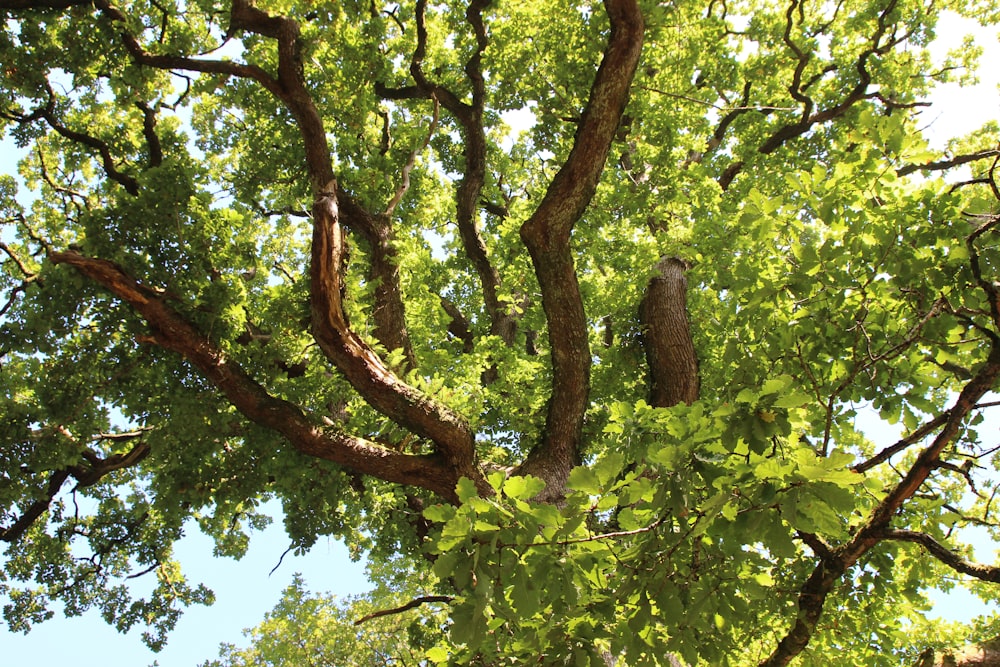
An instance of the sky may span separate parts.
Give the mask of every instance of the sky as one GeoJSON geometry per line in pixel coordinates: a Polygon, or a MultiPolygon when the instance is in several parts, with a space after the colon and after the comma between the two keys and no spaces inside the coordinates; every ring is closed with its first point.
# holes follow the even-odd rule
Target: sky
{"type": "MultiPolygon", "coordinates": [[[[178,556],[191,583],[204,582],[216,592],[216,603],[210,607],[191,607],[184,613],[164,650],[155,655],[141,643],[141,628],[121,636],[94,612],[66,620],[58,611],[54,619],[35,627],[28,636],[0,631],[0,655],[4,666],[72,664],[76,667],[139,667],[157,662],[161,667],[192,667],[217,656],[219,642],[245,644],[241,630],[257,625],[280,598],[282,590],[290,584],[295,573],[302,573],[310,591],[331,593],[340,597],[361,593],[369,588],[362,563],[351,562],[343,545],[333,541],[321,541],[303,558],[288,554],[272,574],[288,544],[279,519],[265,531],[254,536],[248,554],[240,561],[212,558],[212,542],[195,529],[177,545],[178,556]]],[[[991,119],[1000,119],[1000,71],[988,63],[1000,63],[1000,43],[988,31],[976,30],[973,23],[947,16],[938,27],[939,48],[942,52],[960,45],[962,36],[975,31],[985,49],[980,85],[963,89],[954,83],[941,87],[934,96],[934,106],[924,113],[936,146],[941,148],[943,136],[954,136],[991,119]]],[[[962,621],[986,609],[980,601],[961,590],[940,598],[933,615],[962,621]]],[[[0,173],[14,173],[15,151],[9,139],[0,143],[0,173]]],[[[994,563],[993,545],[983,544],[977,556],[994,563]]],[[[892,434],[871,434],[877,442],[891,442],[892,434]]]]}

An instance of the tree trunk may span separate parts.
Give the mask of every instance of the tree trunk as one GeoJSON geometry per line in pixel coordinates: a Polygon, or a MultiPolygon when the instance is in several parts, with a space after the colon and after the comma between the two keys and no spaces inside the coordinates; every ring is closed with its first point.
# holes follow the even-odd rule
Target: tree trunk
{"type": "Polygon", "coordinates": [[[686,306],[687,281],[684,274],[687,267],[683,261],[674,257],[663,257],[657,265],[658,274],[651,279],[640,307],[639,315],[643,333],[643,340],[650,376],[650,404],[657,407],[669,407],[682,402],[689,404],[698,399],[699,389],[698,363],[690,332],[690,327],[686,306]]]}

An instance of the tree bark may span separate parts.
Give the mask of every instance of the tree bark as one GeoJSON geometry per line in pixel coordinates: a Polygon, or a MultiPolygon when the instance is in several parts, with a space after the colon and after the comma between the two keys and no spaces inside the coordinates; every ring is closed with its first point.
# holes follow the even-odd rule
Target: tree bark
{"type": "Polygon", "coordinates": [[[1000,638],[969,646],[957,651],[950,651],[939,652],[929,649],[923,652],[913,667],[1000,667],[1000,638]]]}
{"type": "Polygon", "coordinates": [[[686,264],[676,257],[664,257],[657,265],[658,274],[651,279],[640,307],[640,318],[644,345],[650,377],[649,403],[656,407],[668,407],[681,403],[689,404],[698,399],[699,391],[698,362],[691,336],[686,304],[687,281],[685,276],[686,264]]]}
{"type": "Polygon", "coordinates": [[[605,8],[611,23],[610,37],[577,130],[573,147],[563,166],[554,177],[537,209],[521,227],[520,235],[529,252],[540,287],[552,353],[553,384],[547,411],[545,434],[515,473],[523,475],[532,474],[544,480],[547,487],[539,499],[554,500],[561,496],[570,470],[579,463],[583,420],[588,406],[591,357],[588,326],[578,283],[570,242],[573,229],[592,199],[627,102],[631,85],[641,53],[645,26],[640,8],[634,0],[605,0],[605,8]]]}

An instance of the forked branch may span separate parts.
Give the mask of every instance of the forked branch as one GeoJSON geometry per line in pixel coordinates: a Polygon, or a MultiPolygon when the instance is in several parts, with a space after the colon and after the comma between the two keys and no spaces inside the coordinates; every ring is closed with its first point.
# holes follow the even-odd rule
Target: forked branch
{"type": "Polygon", "coordinates": [[[410,455],[396,452],[359,437],[317,426],[295,405],[271,395],[170,305],[164,297],[154,290],[142,285],[120,267],[109,261],[87,257],[75,251],[51,252],[50,259],[56,264],[69,265],[127,303],[145,320],[151,331],[149,341],[181,355],[201,372],[248,419],[283,436],[301,453],[332,461],[357,472],[394,482],[422,487],[448,499],[453,498],[457,478],[452,467],[438,455],[410,455]]]}

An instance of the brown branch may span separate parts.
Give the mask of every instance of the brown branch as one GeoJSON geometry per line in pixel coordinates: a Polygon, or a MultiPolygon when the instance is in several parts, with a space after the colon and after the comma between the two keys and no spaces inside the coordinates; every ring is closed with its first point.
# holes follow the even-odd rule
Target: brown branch
{"type": "Polygon", "coordinates": [[[7,300],[0,309],[0,317],[1,319],[14,304],[19,293],[25,293],[29,285],[37,282],[41,285],[41,279],[37,274],[29,270],[21,258],[4,242],[0,241],[0,249],[9,256],[10,260],[14,262],[20,272],[24,275],[24,279],[18,284],[8,290],[8,296],[7,300]]]}
{"type": "Polygon", "coordinates": [[[950,415],[949,411],[945,411],[937,416],[932,420],[922,425],[910,434],[893,444],[879,451],[876,455],[865,461],[852,467],[853,472],[863,473],[886,461],[897,453],[922,440],[935,430],[946,423],[950,415]]]}
{"type": "Polygon", "coordinates": [[[928,447],[923,450],[903,478],[870,513],[866,522],[850,541],[839,547],[829,556],[820,558],[812,573],[800,590],[797,615],[794,622],[773,653],[764,661],[760,663],[760,667],[784,667],[807,646],[821,615],[826,598],[842,575],[884,538],[889,522],[906,500],[913,496],[936,466],[940,454],[960,433],[965,416],[974,409],[979,399],[991,390],[1000,375],[1000,346],[994,346],[987,361],[972,380],[965,386],[944,420],[943,428],[928,447]]]}
{"type": "Polygon", "coordinates": [[[480,232],[478,210],[485,181],[487,146],[483,118],[485,103],[485,83],[481,69],[481,58],[489,43],[481,12],[490,5],[490,0],[475,0],[467,7],[466,18],[473,30],[477,47],[466,64],[464,70],[472,88],[472,104],[463,103],[453,92],[429,80],[423,71],[423,62],[427,48],[427,32],[425,22],[426,0],[421,0],[416,3],[415,14],[417,43],[411,58],[410,71],[417,86],[390,88],[376,83],[376,93],[386,99],[430,98],[440,102],[458,121],[461,128],[464,148],[464,173],[456,191],[456,223],[465,253],[478,275],[486,311],[490,319],[490,331],[509,344],[513,343],[516,332],[516,320],[510,309],[500,299],[501,276],[489,259],[485,242],[480,232]]]}
{"type": "MultiPolygon", "coordinates": [[[[891,521],[906,501],[912,497],[938,465],[940,454],[961,434],[966,417],[978,407],[981,398],[992,391],[1000,376],[1000,339],[994,334],[988,357],[971,380],[966,383],[950,409],[931,423],[941,420],[940,430],[929,445],[919,454],[902,478],[871,511],[866,521],[849,541],[839,547],[829,556],[821,558],[800,591],[797,615],[792,625],[773,653],[761,663],[761,667],[784,667],[803,650],[812,636],[828,595],[842,575],[884,538],[891,521]]],[[[995,326],[1000,330],[1000,318],[997,314],[1000,288],[982,276],[975,241],[1000,223],[1000,216],[988,221],[966,238],[971,268],[979,286],[990,300],[995,326]]],[[[917,431],[922,432],[930,428],[926,425],[917,431]]]]}
{"type": "Polygon", "coordinates": [[[29,280],[33,280],[37,277],[35,272],[29,270],[24,262],[7,244],[0,240],[0,250],[7,254],[16,265],[21,273],[29,280]]]}
{"type": "Polygon", "coordinates": [[[451,320],[448,327],[448,332],[463,343],[463,352],[468,353],[472,352],[474,347],[474,338],[470,330],[468,321],[455,304],[445,297],[440,297],[440,302],[444,310],[451,320]]]}
{"type": "MultiPolygon", "coordinates": [[[[139,42],[136,37],[123,28],[119,31],[123,44],[136,63],[163,70],[184,70],[250,79],[257,82],[283,102],[295,118],[304,144],[307,165],[314,194],[333,178],[329,147],[321,118],[307,89],[302,66],[298,24],[293,20],[283,17],[274,17],[254,7],[246,0],[233,0],[227,39],[240,30],[275,39],[277,43],[278,61],[276,76],[258,66],[230,61],[149,53],[139,42]]],[[[94,0],[94,6],[113,23],[124,26],[128,16],[105,0],[94,0]]]]}
{"type": "MultiPolygon", "coordinates": [[[[814,104],[813,100],[801,92],[801,75],[810,56],[798,48],[790,38],[793,10],[800,7],[797,0],[792,0],[788,10],[785,37],[786,44],[797,55],[796,68],[789,91],[793,98],[802,103],[802,113],[799,120],[780,127],[758,147],[758,153],[765,155],[772,153],[785,144],[809,132],[815,125],[836,119],[844,115],[857,103],[872,96],[867,92],[873,78],[867,68],[869,58],[886,53],[904,38],[894,38],[883,44],[882,40],[889,28],[888,20],[898,1],[890,0],[877,18],[877,26],[870,40],[870,46],[861,52],[855,61],[855,69],[858,81],[839,102],[824,110],[813,112],[814,104]]],[[[743,161],[736,161],[729,165],[719,179],[720,186],[725,191],[744,166],[743,161]]]]}
{"type": "Polygon", "coordinates": [[[886,529],[881,536],[885,539],[908,542],[918,544],[934,557],[957,572],[968,575],[977,579],[993,583],[1000,583],[1000,567],[973,563],[964,559],[953,551],[935,540],[930,535],[916,531],[895,529],[886,529]]]}
{"type": "Polygon", "coordinates": [[[923,171],[944,170],[972,162],[1000,155],[1000,150],[993,149],[973,153],[955,156],[951,158],[928,162],[923,164],[914,164],[906,165],[896,170],[897,176],[904,176],[917,171],[923,171]]]}
{"type": "Polygon", "coordinates": [[[395,608],[380,610],[366,615],[353,622],[357,626],[375,618],[402,613],[428,603],[449,603],[454,599],[452,596],[440,595],[433,595],[429,596],[421,596],[401,606],[395,608]]]}
{"type": "Polygon", "coordinates": [[[477,47],[463,68],[472,88],[472,104],[464,103],[451,91],[428,80],[422,68],[427,46],[427,32],[424,19],[426,0],[419,0],[416,5],[417,44],[411,59],[410,71],[417,87],[391,90],[377,87],[377,91],[399,95],[406,93],[414,97],[428,97],[437,99],[460,123],[464,146],[464,172],[456,192],[456,222],[464,251],[478,274],[485,307],[491,323],[491,333],[498,336],[509,345],[513,343],[516,330],[516,322],[510,310],[500,300],[501,277],[489,259],[486,246],[478,225],[478,208],[486,176],[487,146],[483,117],[485,105],[485,83],[481,70],[481,58],[489,43],[481,12],[490,5],[490,0],[473,0],[466,10],[466,20],[473,29],[477,47]]]}
{"type": "Polygon", "coordinates": [[[416,369],[416,358],[406,325],[405,306],[401,289],[398,256],[391,219],[388,214],[372,215],[345,192],[338,191],[338,207],[341,220],[347,228],[360,234],[367,242],[370,255],[368,282],[374,286],[371,316],[374,325],[372,333],[378,342],[388,351],[403,350],[404,366],[401,370],[416,369]]]}
{"type": "Polygon", "coordinates": [[[644,26],[642,14],[635,0],[606,0],[605,9],[611,22],[611,32],[569,155],[551,182],[539,206],[520,229],[521,237],[529,251],[542,294],[542,304],[548,326],[553,374],[552,388],[543,440],[536,444],[515,474],[532,474],[546,481],[545,498],[556,498],[561,495],[569,470],[578,463],[582,424],[588,401],[591,358],[587,324],[570,245],[571,232],[592,199],[627,102],[631,84],[642,49],[644,26]]]}
{"type": "MultiPolygon", "coordinates": [[[[401,171],[401,182],[389,203],[384,214],[387,217],[391,217],[395,209],[402,200],[410,186],[410,174],[416,163],[417,157],[426,149],[436,130],[439,119],[440,103],[436,98],[432,97],[433,103],[433,114],[427,134],[422,143],[412,151],[406,163],[401,171]]],[[[388,136],[387,123],[382,131],[384,135],[388,136]]]]}
{"type": "Polygon", "coordinates": [[[337,202],[336,182],[332,181],[314,203],[313,212],[314,217],[311,270],[311,299],[313,334],[322,351],[344,373],[345,377],[370,405],[419,436],[433,441],[452,474],[452,486],[447,497],[453,498],[454,485],[461,475],[473,479],[485,493],[490,488],[475,464],[473,434],[466,420],[446,406],[431,399],[403,382],[389,370],[369,346],[350,329],[343,309],[341,265],[344,249],[337,202]]]}
{"type": "Polygon", "coordinates": [[[68,470],[77,481],[77,488],[89,487],[95,484],[107,475],[116,471],[131,467],[143,460],[151,451],[150,445],[145,442],[139,442],[129,452],[122,454],[114,454],[105,458],[100,457],[88,451],[84,452],[83,456],[89,463],[85,466],[71,466],[68,470]]]}
{"type": "Polygon", "coordinates": [[[87,257],[73,251],[51,253],[50,258],[54,263],[69,265],[127,303],[144,319],[151,330],[149,340],[162,347],[182,355],[225,395],[229,402],[251,421],[281,434],[299,451],[307,455],[328,460],[355,471],[392,482],[423,487],[447,499],[453,499],[457,477],[452,467],[438,455],[411,455],[393,451],[361,438],[336,431],[320,428],[309,420],[299,407],[271,395],[167,303],[167,299],[155,291],[142,285],[113,262],[87,257]]]}
{"type": "MultiPolygon", "coordinates": [[[[91,486],[110,473],[136,465],[149,453],[149,444],[141,442],[124,454],[116,454],[103,458],[85,447],[80,454],[86,463],[72,466],[52,472],[43,497],[35,499],[25,512],[8,529],[0,529],[0,541],[13,542],[20,538],[47,510],[67,479],[71,476],[77,480],[77,488],[91,486]]],[[[96,440],[126,440],[141,437],[151,429],[146,428],[122,433],[99,434],[96,440]]],[[[59,428],[60,434],[69,435],[65,429],[59,428]]]]}
{"type": "MultiPolygon", "coordinates": [[[[989,303],[992,322],[995,328],[1000,332],[1000,285],[995,281],[985,279],[982,274],[982,269],[978,250],[975,244],[979,237],[989,232],[995,231],[1000,225],[1000,215],[994,215],[974,231],[966,240],[966,244],[969,254],[970,267],[979,286],[984,292],[989,303]]],[[[986,331],[995,348],[1000,344],[1000,339],[995,332],[986,331]]]]}
{"type": "Polygon", "coordinates": [[[148,163],[148,167],[157,167],[161,165],[163,160],[162,146],[158,136],[155,131],[156,123],[156,111],[143,101],[138,101],[135,106],[143,112],[143,134],[145,138],[149,152],[148,163]]]}
{"type": "Polygon", "coordinates": [[[108,178],[122,186],[128,193],[134,196],[138,194],[139,190],[138,183],[135,178],[119,170],[112,155],[107,143],[89,134],[68,128],[55,116],[55,93],[49,88],[50,100],[38,115],[53,129],[60,135],[69,140],[92,149],[99,155],[102,167],[108,178]]]}
{"type": "Polygon", "coordinates": [[[0,529],[0,541],[12,543],[21,537],[48,508],[70,474],[67,470],[54,471],[49,480],[44,497],[35,500],[21,516],[8,529],[0,529]]]}
{"type": "MultiPolygon", "coordinates": [[[[341,307],[340,259],[344,248],[338,219],[331,224],[329,216],[317,215],[314,207],[313,281],[312,286],[314,311],[325,314],[314,318],[314,333],[321,348],[361,394],[375,407],[404,427],[434,441],[453,466],[445,481],[439,460],[434,460],[435,471],[427,471],[434,481],[414,482],[451,499],[459,475],[479,480],[484,490],[490,489],[473,465],[472,434],[461,417],[402,382],[386,368],[374,351],[349,329],[341,307]],[[336,247],[336,260],[331,254],[336,247]]],[[[321,117],[307,88],[302,67],[298,24],[289,18],[272,16],[242,0],[233,0],[229,36],[242,29],[276,40],[279,60],[276,77],[255,66],[237,63],[148,54],[131,34],[122,31],[122,39],[133,58],[141,64],[164,69],[182,69],[254,79],[284,103],[294,117],[303,140],[309,177],[318,202],[336,203],[336,197],[324,198],[326,185],[334,182],[329,146],[321,117]]],[[[374,242],[373,274],[390,279],[396,270],[387,228],[347,197],[343,197],[349,220],[368,230],[374,242]]],[[[397,477],[397,471],[376,472],[363,455],[353,465],[360,471],[391,481],[385,474],[397,477]]],[[[112,21],[124,23],[126,15],[103,0],[94,2],[112,21]]],[[[393,318],[400,313],[401,298],[386,298],[381,303],[393,302],[393,318]]],[[[398,280],[388,279],[382,284],[398,291],[398,280]]],[[[343,436],[349,450],[360,442],[343,436]]],[[[315,445],[316,451],[323,451],[327,445],[315,445]]],[[[405,475],[395,480],[406,483],[405,475]]],[[[409,349],[404,337],[403,351],[409,349]]],[[[385,327],[383,332],[399,328],[385,327]]],[[[394,349],[390,340],[386,347],[394,349]]]]}
{"type": "MultiPolygon", "coordinates": [[[[280,97],[281,89],[278,81],[264,70],[256,66],[229,61],[187,57],[178,55],[160,55],[147,52],[133,35],[123,28],[119,32],[124,46],[136,63],[162,70],[182,70],[252,79],[259,82],[268,90],[280,97]]],[[[92,0],[84,4],[94,6],[113,23],[124,25],[128,16],[105,0],[92,0]]],[[[237,5],[246,4],[240,0],[234,0],[233,14],[238,14],[237,5]]],[[[229,31],[235,31],[234,25],[244,27],[235,20],[229,31]]]]}

